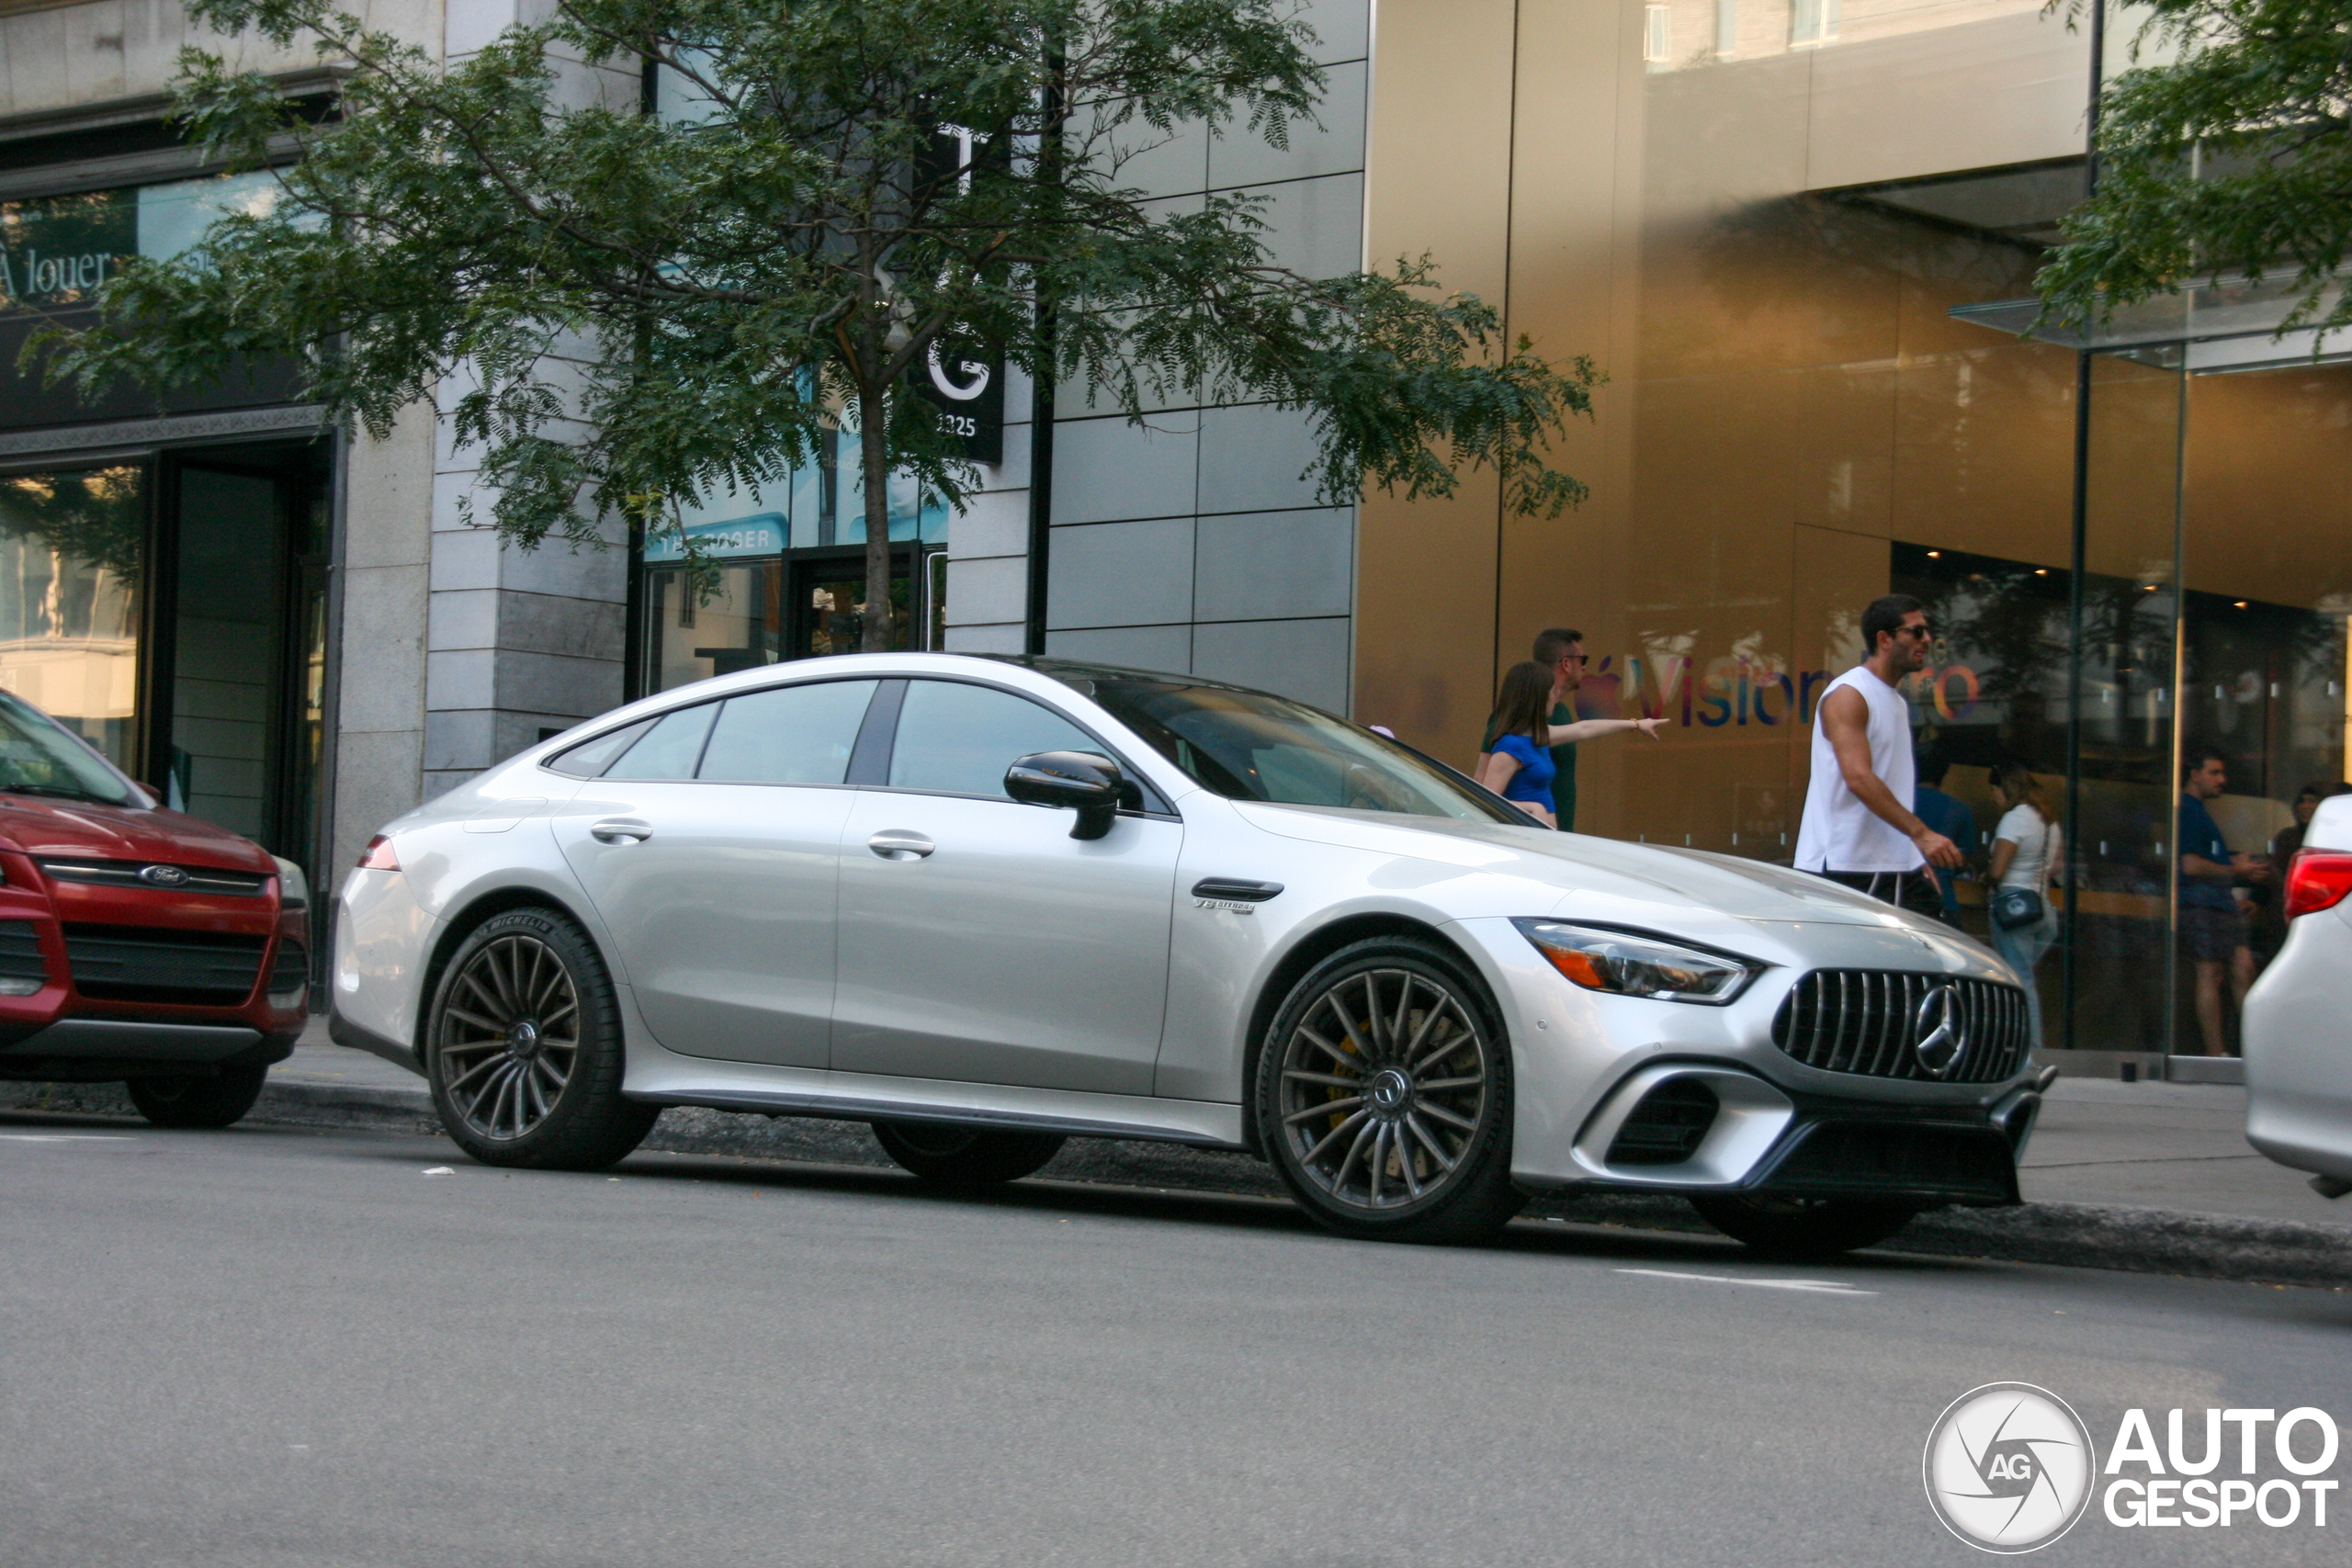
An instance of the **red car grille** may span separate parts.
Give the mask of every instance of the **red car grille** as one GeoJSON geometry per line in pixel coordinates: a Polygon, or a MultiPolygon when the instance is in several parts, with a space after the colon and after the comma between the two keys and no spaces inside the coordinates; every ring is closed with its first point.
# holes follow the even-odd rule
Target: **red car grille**
{"type": "Polygon", "coordinates": [[[139,861],[44,859],[37,863],[53,882],[169,892],[191,892],[218,896],[259,897],[266,892],[270,878],[267,874],[194,866],[171,866],[181,874],[178,881],[159,884],[141,877],[141,872],[156,863],[139,861]]]}
{"type": "Polygon", "coordinates": [[[268,940],[264,936],[70,923],[62,929],[75,987],[89,998],[219,1006],[239,1005],[251,994],[268,940]]]}

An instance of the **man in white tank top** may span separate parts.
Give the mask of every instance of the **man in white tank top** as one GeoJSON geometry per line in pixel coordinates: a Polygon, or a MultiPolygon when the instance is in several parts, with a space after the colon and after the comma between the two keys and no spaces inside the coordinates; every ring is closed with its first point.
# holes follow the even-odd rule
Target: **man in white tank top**
{"type": "Polygon", "coordinates": [[[1963,859],[1956,844],[1923,823],[1909,807],[1915,793],[1915,763],[1907,705],[1896,684],[1926,663],[1931,635],[1920,601],[1906,595],[1888,595],[1872,602],[1861,617],[1866,660],[1831,683],[1816,707],[1811,750],[1811,776],[1796,845],[1795,865],[1923,914],[1939,916],[1940,897],[1929,865],[1957,868],[1963,859]]]}

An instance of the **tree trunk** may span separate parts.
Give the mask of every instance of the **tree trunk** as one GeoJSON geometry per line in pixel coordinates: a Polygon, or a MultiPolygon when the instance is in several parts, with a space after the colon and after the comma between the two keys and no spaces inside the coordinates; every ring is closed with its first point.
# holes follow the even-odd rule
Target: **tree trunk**
{"type": "Polygon", "coordinates": [[[888,652],[894,645],[888,484],[887,442],[888,392],[868,389],[860,393],[859,427],[865,502],[866,599],[862,628],[861,652],[888,652]]]}

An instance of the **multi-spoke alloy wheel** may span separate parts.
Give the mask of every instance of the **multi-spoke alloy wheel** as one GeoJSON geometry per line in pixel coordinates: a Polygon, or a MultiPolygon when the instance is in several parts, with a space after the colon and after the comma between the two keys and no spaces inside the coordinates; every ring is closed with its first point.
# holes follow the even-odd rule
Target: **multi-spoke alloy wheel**
{"type": "Polygon", "coordinates": [[[547,1118],[570,1080],[578,1054],[581,1010],[577,987],[560,958],[536,934],[513,931],[481,945],[454,974],[452,988],[441,1010],[438,1050],[446,1095],[469,1130],[486,1139],[505,1142],[524,1136],[547,1118]]]}
{"type": "Polygon", "coordinates": [[[1356,944],[1335,954],[1301,981],[1277,1016],[1261,1053],[1258,1102],[1261,1135],[1278,1168],[1312,1213],[1350,1234],[1421,1240],[1475,1240],[1501,1224],[1519,1205],[1508,1179],[1508,1055],[1481,995],[1446,953],[1420,942],[1391,937],[1356,944]]]}
{"type": "Polygon", "coordinates": [[[520,909],[493,916],[473,931],[449,957],[435,993],[428,1040],[428,1076],[445,1128],[468,1153],[485,1163],[575,1169],[599,1168],[625,1156],[648,1132],[659,1110],[621,1098],[622,1037],[613,989],[592,943],[579,929],[551,910],[520,909]]]}

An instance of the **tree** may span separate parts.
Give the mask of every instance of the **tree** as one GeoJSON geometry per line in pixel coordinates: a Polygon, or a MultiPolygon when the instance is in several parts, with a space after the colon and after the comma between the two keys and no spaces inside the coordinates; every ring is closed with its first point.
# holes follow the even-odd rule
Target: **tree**
{"type": "MultiPolygon", "coordinates": [[[[1069,379],[1134,418],[1153,400],[1260,400],[1308,412],[1320,435],[1319,490],[1337,503],[1371,482],[1415,495],[1452,493],[1462,465],[1498,468],[1516,510],[1555,516],[1585,491],[1544,457],[1569,415],[1589,412],[1590,362],[1547,363],[1475,295],[1443,292],[1428,256],[1333,278],[1306,278],[1271,255],[1261,199],[1212,196],[1197,211],[1165,210],[1121,178],[1127,161],[1192,120],[1284,146],[1291,126],[1312,118],[1323,81],[1282,0],[557,0],[542,22],[510,28],[479,55],[447,68],[322,0],[188,0],[189,15],[220,33],[253,28],[282,45],[305,33],[348,67],[326,119],[298,115],[264,77],[232,74],[216,54],[185,51],[177,101],[196,137],[242,168],[265,164],[271,137],[300,139],[273,213],[225,217],[183,258],[127,265],[106,288],[98,324],[81,335],[51,331],[29,349],[86,391],[121,376],[158,387],[209,378],[237,355],[300,355],[319,402],[380,437],[401,410],[460,371],[470,379],[449,411],[458,440],[480,446],[493,525],[514,543],[599,543],[616,516],[636,534],[677,528],[681,506],[726,488],[776,480],[854,422],[871,516],[894,470],[958,505],[978,477],[930,404],[899,389],[942,338],[990,343],[1033,377],[1069,379]],[[582,84],[632,82],[647,62],[693,100],[690,113],[658,116],[584,92],[582,84]]],[[[868,526],[865,649],[889,646],[888,525],[868,526]]]]}
{"type": "Polygon", "coordinates": [[[2132,47],[2132,56],[2170,55],[2169,62],[2138,66],[2110,80],[2099,96],[2096,141],[2098,182],[2088,200],[2062,220],[2065,240],[2036,276],[2046,317],[2075,324],[2104,321],[2116,309],[2204,281],[2290,277],[2291,311],[2280,330],[2352,325],[2352,300],[2335,284],[2352,238],[2352,6],[2346,0],[2144,0],[2149,17],[2132,47]]]}

